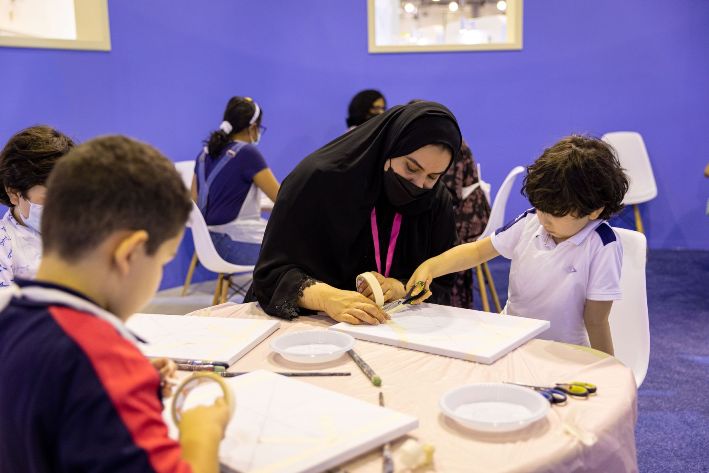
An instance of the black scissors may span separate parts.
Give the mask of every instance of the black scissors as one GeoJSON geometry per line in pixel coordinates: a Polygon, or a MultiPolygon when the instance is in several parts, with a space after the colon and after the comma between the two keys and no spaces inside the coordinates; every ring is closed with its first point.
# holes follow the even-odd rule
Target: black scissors
{"type": "Polygon", "coordinates": [[[413,292],[418,288],[424,288],[425,284],[423,281],[418,281],[412,286],[403,298],[389,303],[383,306],[383,310],[386,312],[392,312],[398,310],[405,305],[409,304],[423,296],[427,292],[423,290],[413,296],[413,292]]]}

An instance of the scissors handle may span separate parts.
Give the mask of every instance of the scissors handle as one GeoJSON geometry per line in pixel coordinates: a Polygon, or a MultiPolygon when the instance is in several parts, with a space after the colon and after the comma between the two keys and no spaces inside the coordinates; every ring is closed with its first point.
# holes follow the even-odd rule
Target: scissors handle
{"type": "Polygon", "coordinates": [[[597,391],[597,386],[591,383],[589,383],[578,381],[571,381],[573,382],[567,384],[580,386],[584,388],[588,391],[589,394],[595,394],[597,391]]]}
{"type": "Polygon", "coordinates": [[[413,294],[414,290],[419,289],[417,288],[425,287],[425,283],[419,281],[412,285],[406,294],[401,303],[402,304],[408,304],[425,294],[425,291],[422,291],[414,296],[413,294]]]}
{"type": "Polygon", "coordinates": [[[535,389],[543,396],[552,404],[564,404],[567,400],[567,395],[560,390],[554,388],[550,389],[535,389]]]}
{"type": "Polygon", "coordinates": [[[571,396],[578,398],[587,398],[589,395],[589,391],[584,387],[577,384],[561,383],[556,384],[556,389],[557,389],[571,396]]]}

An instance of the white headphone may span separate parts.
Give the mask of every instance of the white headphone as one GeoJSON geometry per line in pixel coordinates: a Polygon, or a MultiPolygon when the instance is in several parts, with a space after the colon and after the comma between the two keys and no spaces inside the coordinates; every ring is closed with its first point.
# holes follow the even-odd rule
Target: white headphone
{"type": "MultiPolygon", "coordinates": [[[[249,122],[249,125],[253,125],[258,119],[260,115],[261,111],[259,105],[252,99],[247,97],[246,100],[254,104],[255,110],[253,115],[249,122]]],[[[220,123],[219,129],[228,135],[233,131],[233,127],[231,123],[225,120],[220,123]]]]}

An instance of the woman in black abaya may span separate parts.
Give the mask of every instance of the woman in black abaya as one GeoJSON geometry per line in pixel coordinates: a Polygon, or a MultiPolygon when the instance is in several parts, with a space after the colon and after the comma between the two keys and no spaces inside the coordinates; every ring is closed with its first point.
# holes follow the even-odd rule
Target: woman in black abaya
{"type": "MultiPolygon", "coordinates": [[[[386,314],[361,292],[372,292],[356,286],[356,275],[372,270],[380,282],[387,302],[405,296],[404,284],[421,262],[450,248],[456,239],[455,221],[449,193],[440,180],[461,147],[461,134],[454,116],[442,105],[431,102],[418,103],[395,107],[361,125],[306,157],[283,182],[267,227],[248,300],[256,299],[268,314],[289,319],[313,311],[323,311],[336,321],[377,324],[387,318],[386,314]]],[[[433,281],[433,302],[446,304],[449,300],[453,277],[447,276],[433,281]]]]}

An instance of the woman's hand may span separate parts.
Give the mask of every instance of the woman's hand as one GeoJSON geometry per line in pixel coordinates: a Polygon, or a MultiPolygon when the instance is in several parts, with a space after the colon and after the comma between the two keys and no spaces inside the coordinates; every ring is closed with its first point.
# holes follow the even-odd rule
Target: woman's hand
{"type": "Polygon", "coordinates": [[[342,290],[330,287],[328,293],[324,299],[324,312],[333,319],[339,322],[346,322],[355,325],[364,323],[374,325],[386,322],[390,317],[378,306],[371,300],[358,292],[342,290]]]}
{"type": "MultiPolygon", "coordinates": [[[[406,291],[403,284],[399,281],[393,278],[387,278],[379,273],[372,271],[371,274],[373,274],[379,283],[381,287],[384,297],[384,303],[400,299],[406,296],[406,291]]],[[[356,290],[369,299],[374,300],[373,292],[368,283],[364,280],[360,280],[356,290]]]]}
{"type": "Polygon", "coordinates": [[[412,301],[411,304],[419,304],[430,297],[432,293],[429,288],[433,278],[433,274],[426,260],[415,271],[407,283],[406,288],[407,291],[416,285],[422,286],[419,288],[415,288],[412,293],[413,297],[420,293],[421,296],[412,301]]]}

